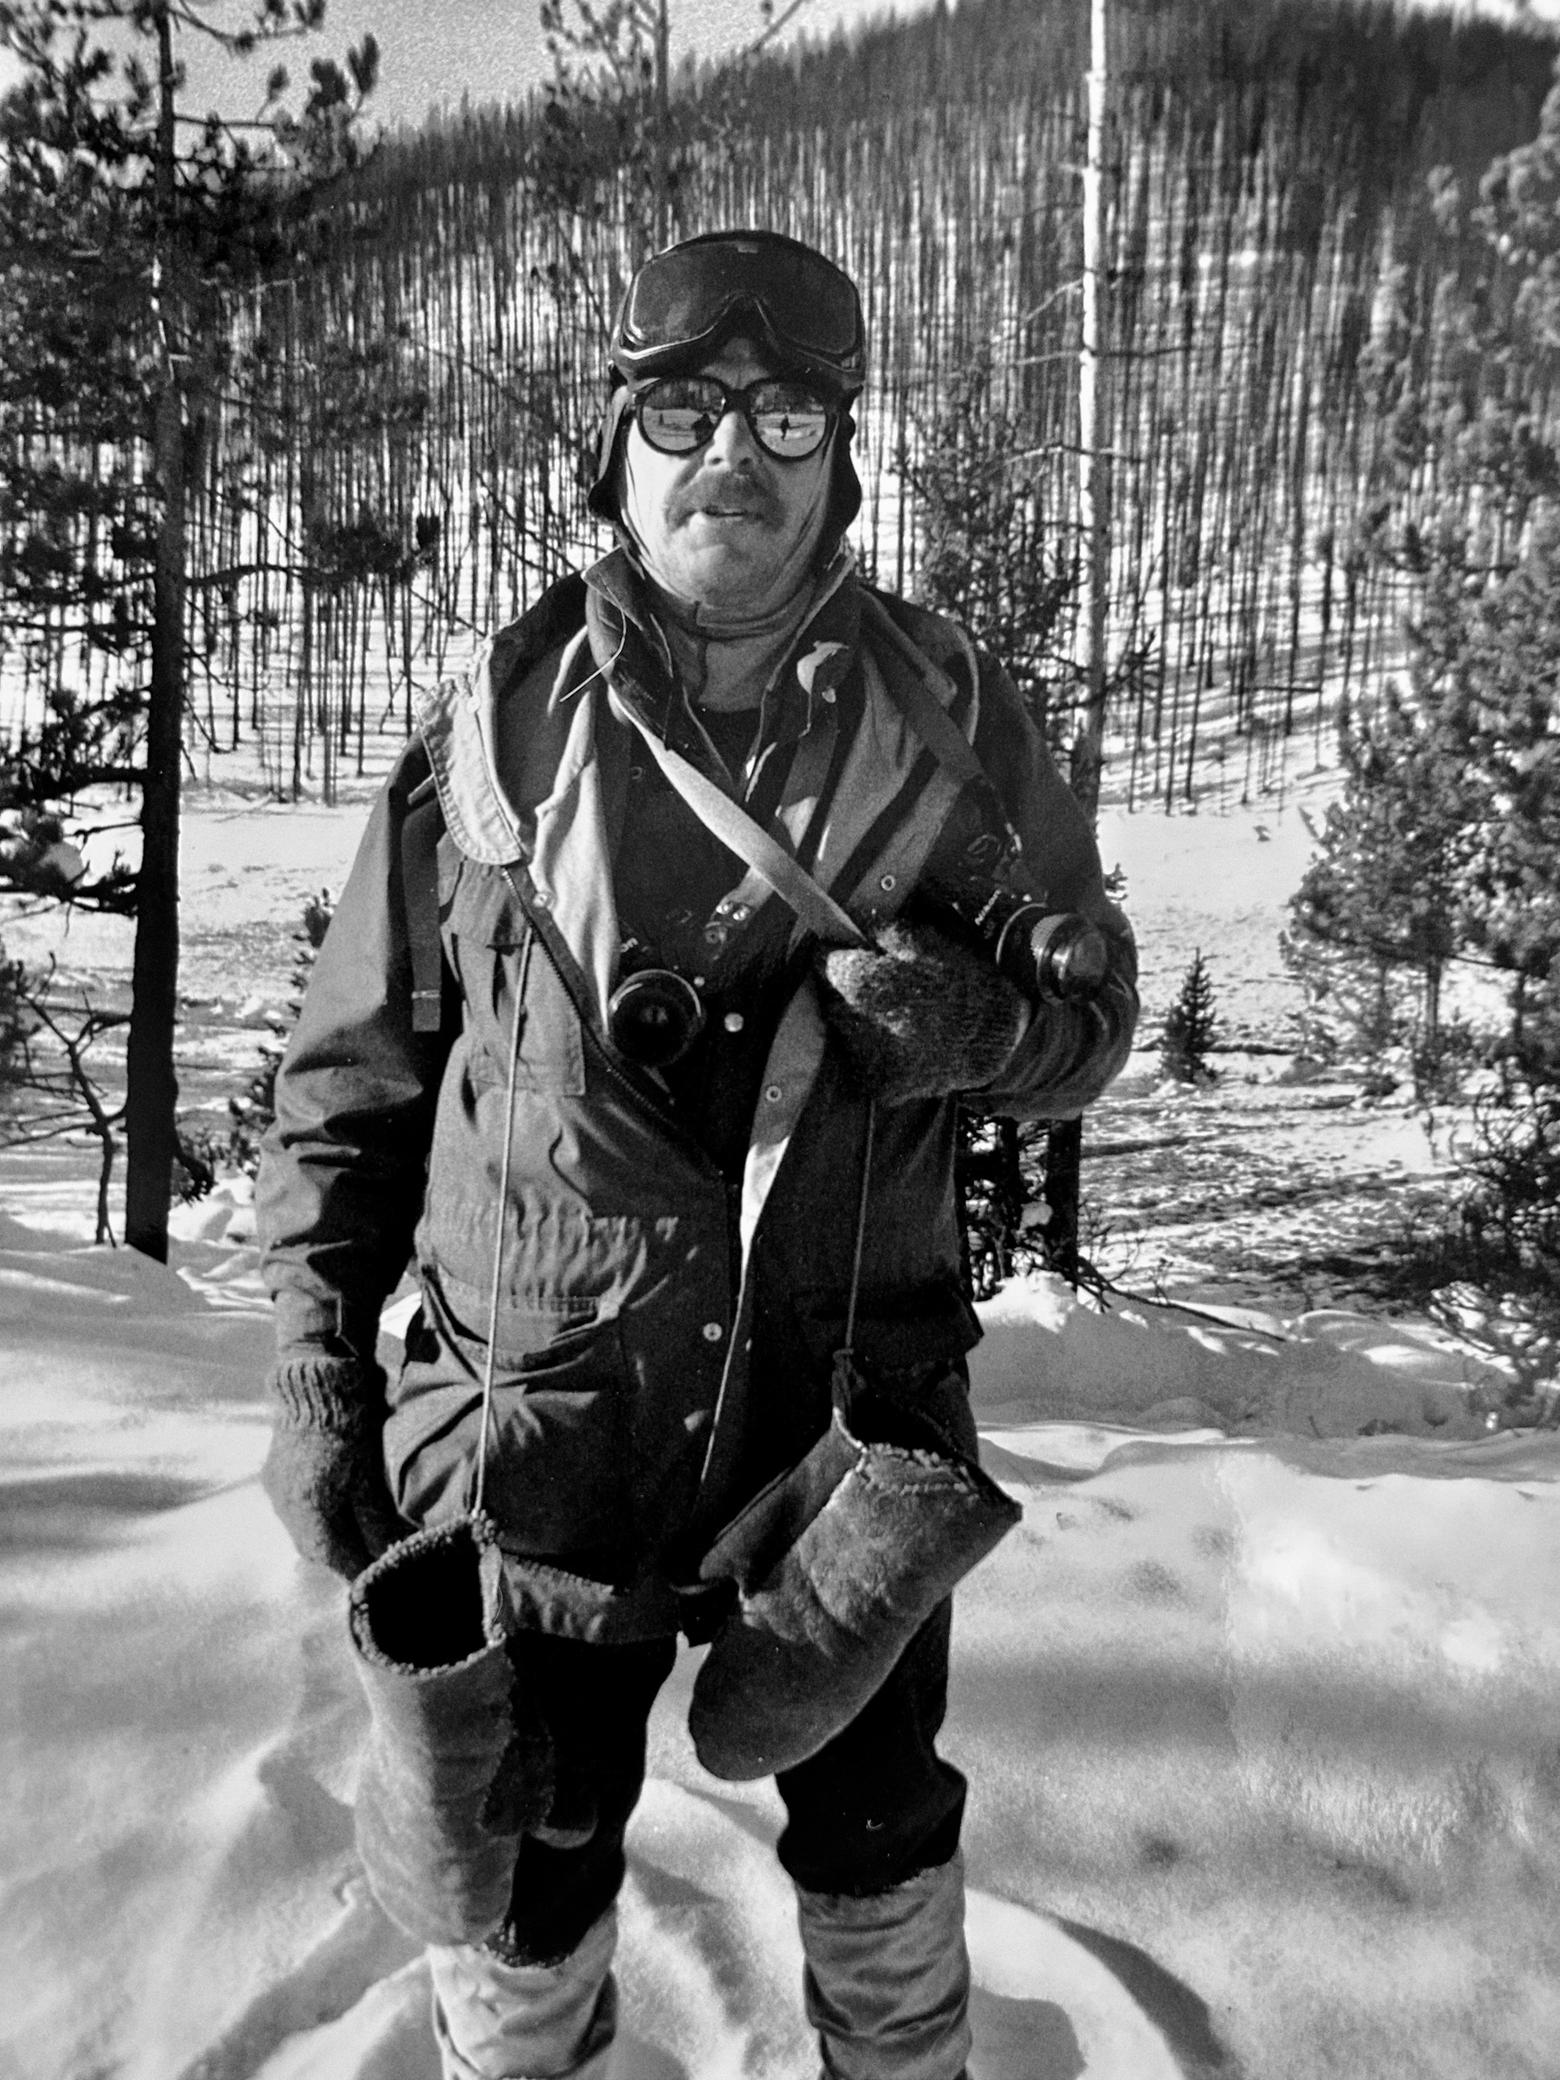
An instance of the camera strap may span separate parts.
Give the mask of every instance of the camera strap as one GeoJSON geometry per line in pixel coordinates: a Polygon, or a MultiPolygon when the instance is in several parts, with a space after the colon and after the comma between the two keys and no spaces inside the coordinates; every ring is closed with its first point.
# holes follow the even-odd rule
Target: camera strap
{"type": "Polygon", "coordinates": [[[755,872],[781,897],[806,928],[828,943],[862,946],[872,943],[864,931],[771,832],[758,823],[746,810],[681,754],[673,750],[625,708],[666,779],[716,838],[755,872]]]}
{"type": "Polygon", "coordinates": [[[946,676],[925,656],[869,591],[863,595],[863,619],[895,649],[908,668],[903,674],[884,672],[885,686],[939,762],[962,785],[973,789],[1016,844],[1017,839],[992,779],[968,739],[928,683],[929,673],[946,686],[946,676]]]}
{"type": "MultiPolygon", "coordinates": [[[[614,692],[612,709],[637,730],[666,778],[714,836],[748,866],[783,899],[806,928],[828,944],[871,945],[870,938],[797,859],[780,838],[752,818],[738,802],[683,755],[673,750],[614,692]]],[[[1015,848],[1019,842],[987,770],[955,720],[928,683],[928,677],[946,686],[946,678],[868,592],[863,594],[863,611],[875,632],[896,652],[907,669],[883,673],[884,688],[936,759],[961,787],[973,788],[1015,848]]]]}

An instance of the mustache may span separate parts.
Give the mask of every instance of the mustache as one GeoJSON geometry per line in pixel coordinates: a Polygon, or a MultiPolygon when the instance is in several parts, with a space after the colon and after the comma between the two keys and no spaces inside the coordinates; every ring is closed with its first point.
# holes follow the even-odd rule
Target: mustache
{"type": "Polygon", "coordinates": [[[668,500],[668,518],[674,525],[710,508],[750,514],[762,523],[776,526],[782,517],[778,496],[757,478],[728,479],[708,479],[679,489],[668,500]]]}

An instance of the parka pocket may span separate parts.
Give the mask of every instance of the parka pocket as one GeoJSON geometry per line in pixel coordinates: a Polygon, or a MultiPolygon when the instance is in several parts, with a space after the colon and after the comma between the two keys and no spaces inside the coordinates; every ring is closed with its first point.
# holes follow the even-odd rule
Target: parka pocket
{"type": "Polygon", "coordinates": [[[584,1044],[578,1011],[502,870],[463,863],[448,897],[444,917],[446,955],[458,976],[465,1003],[470,1073],[476,1088],[505,1086],[512,1053],[518,1045],[517,1084],[521,1090],[567,1096],[582,1096],[586,1088],[584,1044]]]}
{"type": "Polygon", "coordinates": [[[500,943],[493,947],[495,993],[499,993],[506,965],[511,974],[518,973],[522,997],[522,1022],[517,1078],[519,1088],[534,1092],[581,1097],[586,1089],[583,1037],[579,1015],[533,925],[525,925],[525,941],[518,950],[500,943]]]}
{"type": "MultiPolygon", "coordinates": [[[[591,1560],[599,1567],[626,1545],[632,1523],[628,1447],[631,1380],[619,1317],[614,1309],[568,1304],[520,1308],[510,1304],[499,1309],[493,1359],[493,1410],[483,1499],[506,1547],[538,1558],[591,1560]]],[[[425,1270],[422,1308],[408,1330],[406,1357],[385,1434],[387,1475],[399,1509],[413,1522],[444,1521],[470,1506],[475,1487],[486,1363],[486,1306],[475,1291],[425,1270]]]]}

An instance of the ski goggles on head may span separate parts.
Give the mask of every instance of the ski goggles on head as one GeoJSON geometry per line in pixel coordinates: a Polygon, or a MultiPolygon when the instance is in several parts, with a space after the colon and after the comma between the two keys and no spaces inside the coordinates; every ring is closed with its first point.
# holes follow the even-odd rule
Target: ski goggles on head
{"type": "Polygon", "coordinates": [[[777,367],[806,377],[836,396],[858,392],[865,377],[865,339],[860,300],[851,278],[821,254],[798,241],[765,230],[712,233],[675,245],[645,261],[630,283],[613,333],[612,363],[629,379],[687,369],[728,339],[745,335],[774,358],[777,367]]]}
{"type": "Polygon", "coordinates": [[[786,378],[766,378],[736,389],[709,374],[656,376],[632,385],[628,409],[649,446],[667,455],[690,455],[709,443],[726,412],[739,409],[756,443],[765,453],[780,460],[801,460],[815,454],[826,442],[835,417],[833,409],[808,386],[786,378]]]}

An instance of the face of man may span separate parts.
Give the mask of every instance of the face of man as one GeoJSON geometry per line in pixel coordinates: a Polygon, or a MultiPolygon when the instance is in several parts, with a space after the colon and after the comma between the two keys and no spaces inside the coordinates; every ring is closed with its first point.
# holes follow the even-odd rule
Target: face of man
{"type": "MultiPolygon", "coordinates": [[[[800,460],[776,459],[759,446],[740,409],[726,411],[708,444],[687,454],[667,455],[650,446],[633,420],[623,448],[621,509],[652,579],[673,597],[703,609],[713,620],[755,621],[782,608],[809,580],[827,514],[833,437],[815,454],[800,460]]],[[[744,387],[775,373],[745,340],[733,340],[701,370],[733,388],[744,387]]]]}

